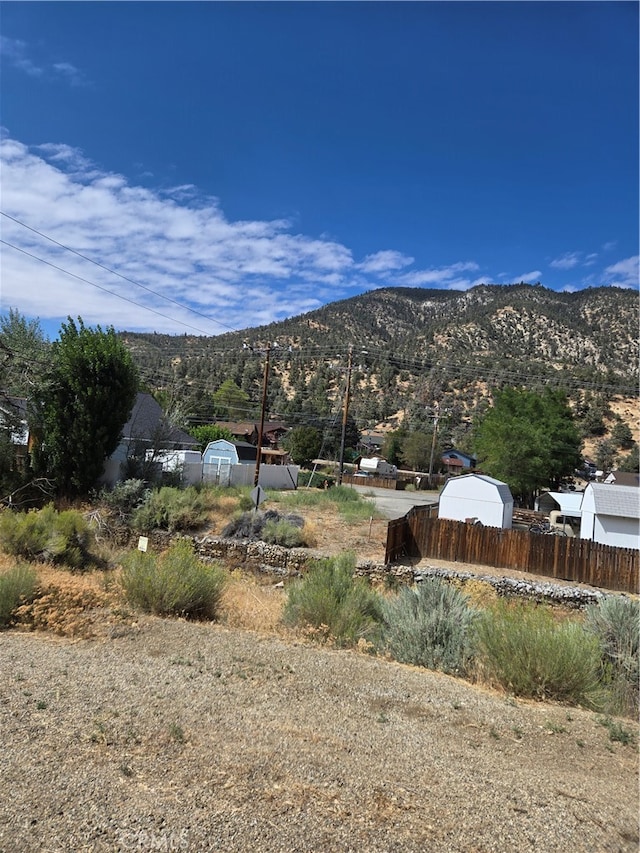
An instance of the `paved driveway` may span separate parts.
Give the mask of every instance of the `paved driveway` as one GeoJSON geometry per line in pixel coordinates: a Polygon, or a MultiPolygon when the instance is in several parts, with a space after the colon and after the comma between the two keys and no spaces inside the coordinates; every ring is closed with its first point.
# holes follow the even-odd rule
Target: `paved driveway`
{"type": "Polygon", "coordinates": [[[377,508],[387,519],[396,519],[406,514],[413,506],[434,503],[438,501],[439,493],[435,491],[397,491],[381,488],[374,488],[366,486],[350,486],[363,495],[373,497],[377,508]]]}

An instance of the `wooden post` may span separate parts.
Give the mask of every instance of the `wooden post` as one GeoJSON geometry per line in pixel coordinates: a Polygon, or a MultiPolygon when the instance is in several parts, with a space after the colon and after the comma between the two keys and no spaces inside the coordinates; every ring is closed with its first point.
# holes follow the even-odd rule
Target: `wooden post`
{"type": "Polygon", "coordinates": [[[343,414],[339,464],[338,485],[342,484],[344,468],[344,457],[349,404],[350,400],[350,390],[352,369],[353,357],[353,347],[350,345],[348,355],[347,380],[343,414]]]}
{"type": "Polygon", "coordinates": [[[259,483],[259,478],[261,458],[263,437],[266,404],[267,400],[268,379],[270,355],[270,343],[267,343],[263,381],[263,387],[261,407],[261,414],[260,427],[258,435],[257,452],[256,464],[254,478],[254,487],[257,487],[259,483]]]}

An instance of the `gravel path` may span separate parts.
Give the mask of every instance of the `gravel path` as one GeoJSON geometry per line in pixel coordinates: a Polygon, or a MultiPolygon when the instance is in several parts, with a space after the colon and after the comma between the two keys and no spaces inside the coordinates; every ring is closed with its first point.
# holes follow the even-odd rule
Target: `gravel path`
{"type": "Polygon", "coordinates": [[[352,652],[322,649],[309,644],[209,625],[145,618],[103,640],[73,641],[14,631],[0,634],[0,851],[119,851],[132,850],[356,852],[491,851],[598,852],[638,850],[637,749],[612,740],[593,713],[547,704],[516,702],[445,676],[352,652]]]}

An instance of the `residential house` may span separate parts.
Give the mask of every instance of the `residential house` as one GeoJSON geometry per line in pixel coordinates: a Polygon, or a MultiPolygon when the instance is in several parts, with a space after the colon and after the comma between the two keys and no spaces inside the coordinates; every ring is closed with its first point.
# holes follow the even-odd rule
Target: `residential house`
{"type": "Polygon", "coordinates": [[[357,445],[357,450],[364,456],[379,455],[380,452],[385,440],[385,435],[378,433],[368,433],[362,435],[357,445]]]}
{"type": "MultiPolygon", "coordinates": [[[[252,422],[216,422],[215,425],[228,430],[236,441],[243,441],[251,444],[255,446],[258,442],[260,427],[260,423],[252,422]]],[[[265,421],[263,431],[262,446],[276,449],[284,435],[290,430],[285,423],[281,421],[265,421]]]]}
{"type": "Polygon", "coordinates": [[[441,459],[442,464],[448,473],[454,475],[462,473],[465,470],[470,470],[476,468],[476,458],[472,455],[462,452],[452,448],[443,453],[441,459]]]}
{"type": "Polygon", "coordinates": [[[154,455],[160,455],[162,451],[197,450],[198,442],[186,432],[171,425],[157,401],[148,393],[138,392],[130,416],[123,428],[119,445],[106,462],[101,482],[107,485],[113,485],[139,466],[148,470],[154,455]]]}
{"type": "Polygon", "coordinates": [[[513,505],[513,497],[507,484],[485,475],[477,474],[468,474],[450,478],[446,482],[440,495],[438,517],[453,520],[482,523],[483,525],[507,529],[512,527],[513,505]]]}
{"type": "Polygon", "coordinates": [[[581,506],[581,515],[580,538],[587,539],[610,546],[640,549],[640,489],[635,486],[628,486],[599,483],[589,483],[585,489],[581,506]]]}
{"type": "Polygon", "coordinates": [[[640,487],[640,474],[636,472],[627,472],[613,471],[602,481],[606,484],[640,487]]]}

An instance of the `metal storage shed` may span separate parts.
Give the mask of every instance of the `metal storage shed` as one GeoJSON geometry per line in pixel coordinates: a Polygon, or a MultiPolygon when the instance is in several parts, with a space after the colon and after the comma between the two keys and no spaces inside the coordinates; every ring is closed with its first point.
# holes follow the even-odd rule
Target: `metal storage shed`
{"type": "Polygon", "coordinates": [[[507,484],[485,475],[469,474],[450,478],[445,484],[441,493],[439,503],[439,518],[443,518],[462,521],[476,520],[487,526],[502,528],[511,528],[513,512],[513,497],[507,484]]]}

